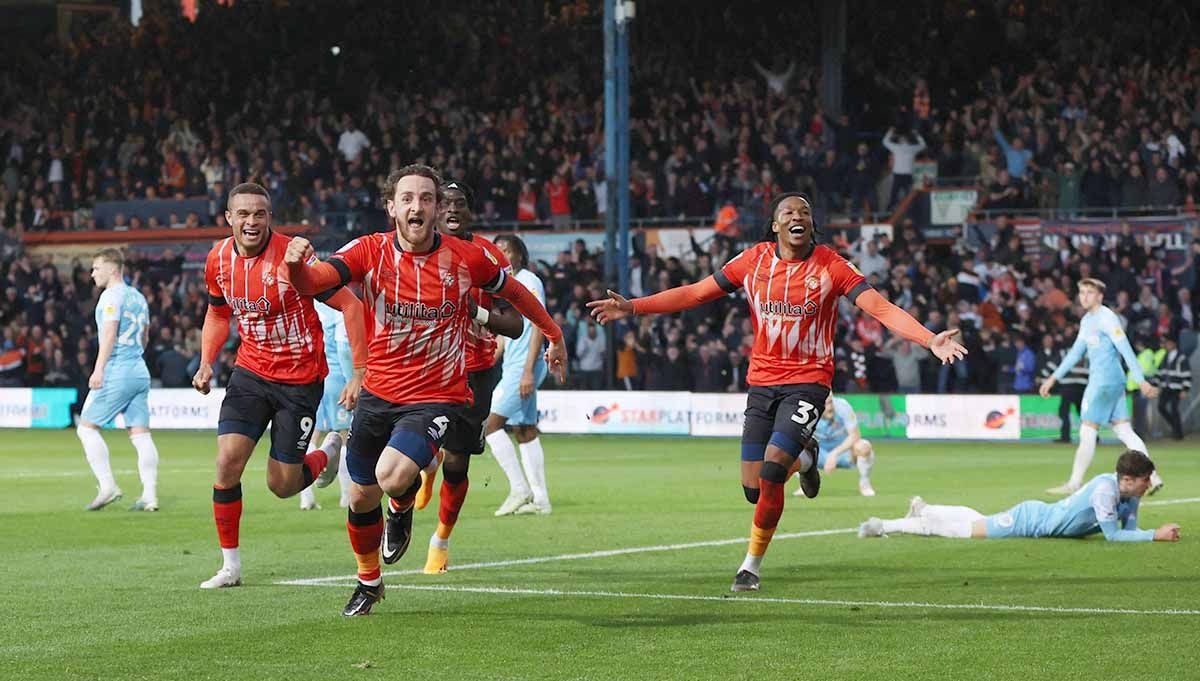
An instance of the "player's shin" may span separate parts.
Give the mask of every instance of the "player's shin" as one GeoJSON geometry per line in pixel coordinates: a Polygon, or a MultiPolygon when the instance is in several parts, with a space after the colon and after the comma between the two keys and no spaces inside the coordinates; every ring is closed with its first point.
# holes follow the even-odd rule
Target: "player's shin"
{"type": "Polygon", "coordinates": [[[139,474],[143,487],[141,500],[148,503],[152,502],[157,503],[157,473],[159,461],[159,455],[151,434],[147,432],[133,434],[130,439],[137,452],[139,474]]]}
{"type": "Polygon", "coordinates": [[[90,467],[96,478],[102,494],[116,490],[116,484],[111,469],[107,444],[97,429],[79,425],[76,432],[84,448],[86,458],[90,467]]]}
{"type": "Polygon", "coordinates": [[[760,475],[760,493],[756,505],[749,546],[746,558],[741,568],[757,575],[763,559],[783,511],[784,501],[784,488],[789,469],[771,460],[763,463],[760,475]]]}
{"type": "Polygon", "coordinates": [[[213,505],[214,517],[225,568],[235,572],[240,572],[239,534],[240,530],[240,518],[242,514],[242,488],[240,483],[230,488],[224,489],[213,487],[213,505]]]}
{"type": "Polygon", "coordinates": [[[357,575],[360,582],[370,586],[381,584],[381,575],[379,549],[384,529],[382,512],[380,506],[375,506],[371,510],[360,513],[348,508],[347,527],[351,545],[358,566],[357,575]]]}
{"type": "Polygon", "coordinates": [[[1098,436],[1097,426],[1085,423],[1080,426],[1079,436],[1080,441],[1076,451],[1068,487],[1072,490],[1078,489],[1082,484],[1088,469],[1094,457],[1098,436]]]}

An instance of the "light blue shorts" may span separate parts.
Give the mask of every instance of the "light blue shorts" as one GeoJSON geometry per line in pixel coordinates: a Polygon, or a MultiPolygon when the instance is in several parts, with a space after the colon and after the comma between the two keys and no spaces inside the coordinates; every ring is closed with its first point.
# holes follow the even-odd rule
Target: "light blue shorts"
{"type": "Polygon", "coordinates": [[[347,381],[332,372],[324,379],[322,398],[316,414],[316,430],[325,433],[344,430],[349,428],[352,414],[337,403],[347,381]]]}
{"type": "Polygon", "coordinates": [[[148,395],[150,387],[150,379],[148,373],[143,372],[125,373],[110,368],[105,371],[104,383],[101,389],[89,391],[81,411],[81,418],[99,426],[104,426],[111,423],[119,413],[124,415],[125,427],[149,427],[148,395]]]}
{"type": "Polygon", "coordinates": [[[1129,420],[1125,390],[1125,386],[1120,384],[1103,386],[1088,384],[1082,398],[1081,420],[1093,422],[1102,426],[1118,421],[1129,420]]]}
{"type": "Polygon", "coordinates": [[[1018,504],[1007,511],[986,517],[987,538],[1040,537],[1041,522],[1049,513],[1051,505],[1041,501],[1033,500],[1018,504]]]}
{"type": "Polygon", "coordinates": [[[534,371],[534,392],[524,400],[520,399],[519,387],[521,375],[521,370],[508,371],[505,367],[501,380],[493,392],[491,412],[506,418],[508,425],[534,425],[538,424],[537,390],[547,377],[548,369],[545,363],[539,362],[534,371]]]}

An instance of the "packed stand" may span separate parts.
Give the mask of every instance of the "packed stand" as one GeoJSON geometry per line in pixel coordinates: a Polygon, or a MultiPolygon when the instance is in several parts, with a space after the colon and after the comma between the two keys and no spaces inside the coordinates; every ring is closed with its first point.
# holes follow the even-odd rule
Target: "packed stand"
{"type": "MultiPolygon", "coordinates": [[[[427,162],[477,186],[482,220],[563,226],[598,219],[604,213],[601,6],[583,1],[556,7],[484,4],[446,17],[403,4],[358,1],[344,4],[239,3],[205,8],[194,25],[180,16],[174,3],[150,3],[138,29],[117,19],[50,52],[14,39],[0,49],[10,68],[0,79],[0,224],[17,231],[102,228],[131,229],[221,224],[224,192],[242,180],[256,180],[273,191],[280,221],[320,224],[352,234],[380,224],[378,182],[392,168],[411,161],[427,162]],[[179,214],[167,219],[126,214],[96,223],[95,202],[159,197],[208,198],[206,214],[179,214]],[[388,31],[398,24],[429,38],[426,50],[406,49],[388,31]],[[288,60],[260,59],[252,69],[237,67],[247,54],[291,54],[288,60]]],[[[1144,7],[1115,3],[1103,13],[1085,5],[1012,3],[1003,15],[986,4],[972,7],[923,2],[883,7],[852,2],[849,17],[843,116],[822,111],[817,24],[801,6],[757,17],[754,9],[728,7],[719,23],[670,3],[646,3],[633,24],[632,201],[635,218],[711,220],[750,229],[779,191],[801,188],[817,196],[820,221],[889,211],[913,184],[915,161],[935,160],[941,177],[980,183],[985,209],[1039,208],[1069,214],[1098,207],[1194,207],[1200,152],[1200,51],[1186,48],[1186,31],[1157,30],[1187,23],[1186,6],[1173,1],[1144,7]],[[790,50],[770,49],[786,35],[790,50]]]]}

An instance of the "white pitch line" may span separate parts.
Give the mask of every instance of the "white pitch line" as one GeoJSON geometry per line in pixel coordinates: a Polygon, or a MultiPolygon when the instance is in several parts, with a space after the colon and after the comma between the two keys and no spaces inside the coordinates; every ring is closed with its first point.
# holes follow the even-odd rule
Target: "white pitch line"
{"type": "Polygon", "coordinates": [[[1140,504],[1143,506],[1152,506],[1169,505],[1191,503],[1200,502],[1200,497],[1193,498],[1170,499],[1162,500],[1145,501],[1140,504]]]}
{"type": "MultiPolygon", "coordinates": [[[[551,589],[544,590],[501,587],[482,587],[435,585],[409,585],[399,584],[388,588],[418,591],[453,592],[504,595],[519,595],[565,597],[594,597],[601,598],[756,603],[861,607],[898,608],[947,610],[970,610],[1072,614],[1188,616],[1200,616],[1200,610],[1184,609],[1147,610],[1116,608],[1091,608],[991,604],[869,601],[767,597],[713,596],[701,595],[595,591],[566,591],[551,589]]],[[[312,585],[342,587],[353,585],[324,583],[312,585]]]]}
{"type": "MultiPolygon", "coordinates": [[[[742,538],[628,548],[497,561],[469,563],[454,566],[455,571],[536,564],[560,561],[599,558],[642,553],[670,551],[693,548],[720,546],[743,543],[749,540],[742,538]]],[[[356,579],[356,574],[278,581],[276,585],[306,586],[342,582],[356,579]]],[[[772,539],[776,540],[841,534],[856,532],[857,528],[836,529],[778,534],[772,539]]],[[[1168,505],[1200,502],[1200,497],[1143,502],[1143,505],[1168,505]]],[[[382,576],[394,576],[422,574],[422,569],[411,569],[384,572],[382,576]]]]}
{"type": "MultiPolygon", "coordinates": [[[[543,563],[559,561],[600,558],[641,553],[671,551],[694,548],[730,545],[749,542],[746,537],[733,539],[715,540],[687,543],[637,547],[536,557],[508,560],[461,564],[453,567],[454,572],[469,569],[478,569],[543,563]]],[[[774,536],[774,540],[821,536],[857,532],[857,527],[825,530],[778,534],[774,536]]],[[[356,579],[356,574],[281,581],[276,585],[293,585],[302,586],[344,581],[356,579]]],[[[392,576],[422,574],[422,569],[405,570],[385,572],[382,576],[392,576]]]]}

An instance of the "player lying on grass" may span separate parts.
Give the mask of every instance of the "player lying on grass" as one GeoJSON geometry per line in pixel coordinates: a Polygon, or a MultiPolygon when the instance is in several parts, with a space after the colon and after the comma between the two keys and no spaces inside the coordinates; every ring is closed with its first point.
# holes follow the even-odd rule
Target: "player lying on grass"
{"type": "Polygon", "coordinates": [[[994,538],[1027,537],[1082,538],[1101,531],[1108,541],[1179,541],[1179,524],[1166,524],[1155,530],[1138,530],[1136,520],[1140,499],[1150,487],[1154,464],[1143,452],[1128,450],[1117,459],[1116,472],[1098,475],[1069,497],[1053,504],[1035,500],[1023,502],[1004,512],[986,516],[968,507],[926,504],[920,497],[913,497],[907,517],[891,520],[869,519],[859,527],[859,537],[877,537],[898,533],[955,538],[994,538]]]}
{"type": "MultiPolygon", "coordinates": [[[[821,419],[817,423],[814,436],[819,446],[818,466],[827,474],[839,468],[857,468],[859,473],[859,491],[862,496],[874,497],[875,493],[870,481],[870,474],[875,461],[875,454],[871,442],[862,437],[853,408],[844,398],[835,398],[831,394],[826,400],[821,419]]],[[[792,496],[802,496],[805,490],[802,485],[792,496]]]]}

